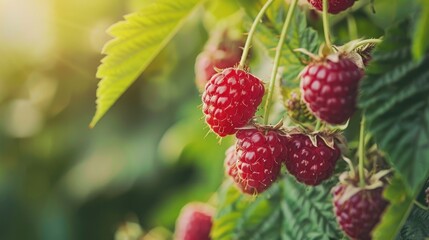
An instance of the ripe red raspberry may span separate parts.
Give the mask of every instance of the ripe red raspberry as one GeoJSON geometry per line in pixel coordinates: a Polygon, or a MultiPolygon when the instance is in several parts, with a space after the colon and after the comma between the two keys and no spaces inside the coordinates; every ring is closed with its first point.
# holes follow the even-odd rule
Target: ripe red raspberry
{"type": "Polygon", "coordinates": [[[214,209],[206,204],[202,203],[190,203],[183,207],[179,216],[176,222],[175,240],[211,240],[210,233],[212,226],[212,218],[214,214],[214,209]]]}
{"type": "Polygon", "coordinates": [[[236,155],[227,155],[226,164],[228,173],[233,179],[237,185],[244,193],[251,194],[257,194],[262,192],[269,188],[279,175],[282,161],[285,155],[286,147],[284,143],[283,138],[278,131],[274,130],[243,129],[238,131],[236,135],[237,141],[235,150],[231,153],[236,155]]]}
{"type": "Polygon", "coordinates": [[[237,163],[237,158],[235,145],[233,146],[232,146],[226,151],[225,155],[226,155],[224,163],[225,171],[226,174],[231,177],[237,187],[243,192],[245,192],[244,185],[240,178],[238,174],[237,163]]]}
{"type": "Polygon", "coordinates": [[[286,167],[291,175],[295,176],[298,181],[313,186],[317,185],[332,176],[337,161],[341,152],[337,145],[334,142],[332,147],[328,146],[320,136],[313,136],[318,145],[314,145],[309,136],[304,134],[291,134],[288,141],[287,157],[285,163],[286,167]]]}
{"type": "Polygon", "coordinates": [[[317,117],[326,122],[332,124],[341,124],[348,120],[353,114],[356,108],[356,100],[358,92],[359,81],[363,76],[363,71],[351,60],[341,56],[327,57],[320,61],[315,61],[309,64],[303,71],[301,75],[301,90],[303,98],[309,108],[317,117]]]}
{"type": "Polygon", "coordinates": [[[200,53],[196,59],[195,67],[196,81],[196,85],[200,90],[204,90],[204,88],[207,83],[216,72],[216,69],[223,69],[233,67],[240,61],[242,50],[243,41],[240,39],[230,39],[226,33],[225,37],[222,42],[216,45],[210,42],[208,44],[205,48],[203,52],[200,53]]]}
{"type": "Polygon", "coordinates": [[[251,119],[254,115],[258,106],[261,102],[264,94],[264,87],[262,82],[257,78],[244,70],[232,68],[227,68],[213,76],[206,86],[202,95],[203,107],[203,112],[205,116],[205,120],[212,130],[221,137],[236,133],[238,128],[245,126],[251,119]]]}
{"type": "MultiPolygon", "coordinates": [[[[353,5],[356,0],[329,0],[328,3],[328,12],[332,14],[336,14],[349,8],[353,5]]],[[[313,7],[320,11],[323,11],[323,0],[307,0],[313,7]]]]}
{"type": "Polygon", "coordinates": [[[383,187],[379,187],[374,189],[355,189],[357,188],[346,183],[342,183],[333,188],[333,201],[336,218],[341,228],[347,235],[353,239],[366,240],[371,240],[371,232],[380,220],[381,216],[388,204],[388,202],[382,197],[383,187]]]}

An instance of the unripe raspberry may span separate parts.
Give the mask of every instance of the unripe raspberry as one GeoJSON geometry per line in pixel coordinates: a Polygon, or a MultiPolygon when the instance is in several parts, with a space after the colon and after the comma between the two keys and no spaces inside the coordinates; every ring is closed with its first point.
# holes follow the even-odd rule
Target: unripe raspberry
{"type": "Polygon", "coordinates": [[[286,100],[285,105],[285,106],[287,110],[287,114],[293,121],[301,123],[313,123],[317,120],[316,119],[313,114],[309,111],[305,103],[301,100],[301,96],[299,92],[298,91],[294,91],[290,93],[290,97],[286,100]]]}

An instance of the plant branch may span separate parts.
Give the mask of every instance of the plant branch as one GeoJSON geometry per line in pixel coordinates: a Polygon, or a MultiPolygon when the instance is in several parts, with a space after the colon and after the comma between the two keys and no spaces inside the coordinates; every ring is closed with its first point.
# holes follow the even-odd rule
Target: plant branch
{"type": "Polygon", "coordinates": [[[273,2],[275,0],[267,0],[267,1],[262,8],[254,20],[251,27],[247,37],[245,45],[243,49],[243,51],[240,62],[238,66],[239,69],[244,69],[245,63],[246,60],[249,52],[253,36],[256,29],[256,27],[259,23],[261,21],[262,17],[268,8],[273,2]]]}
{"type": "Polygon", "coordinates": [[[330,27],[329,22],[328,9],[329,5],[328,0],[323,0],[323,12],[322,16],[323,20],[323,24],[324,34],[326,46],[328,49],[332,50],[332,44],[330,38],[330,27]]]}
{"type": "Polygon", "coordinates": [[[268,122],[270,109],[271,107],[271,103],[275,85],[275,81],[277,77],[277,73],[280,61],[281,54],[283,45],[284,45],[285,40],[291,21],[294,11],[295,11],[298,0],[293,0],[291,6],[289,7],[287,15],[281,31],[280,38],[276,48],[276,52],[270,80],[268,92],[264,109],[264,124],[266,125],[268,122]]]}
{"type": "Polygon", "coordinates": [[[365,118],[363,114],[360,125],[360,132],[359,141],[358,152],[359,166],[358,171],[359,169],[359,178],[360,186],[363,187],[366,185],[364,173],[364,168],[365,148],[365,118]]]}

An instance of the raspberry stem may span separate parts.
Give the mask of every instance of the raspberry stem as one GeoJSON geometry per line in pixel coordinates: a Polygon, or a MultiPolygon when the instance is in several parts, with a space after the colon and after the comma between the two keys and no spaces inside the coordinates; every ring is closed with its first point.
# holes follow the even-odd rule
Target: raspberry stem
{"type": "Polygon", "coordinates": [[[429,207],[427,207],[422,204],[416,200],[414,200],[414,204],[423,210],[428,211],[429,211],[429,207]]]}
{"type": "Polygon", "coordinates": [[[361,120],[360,127],[359,145],[358,149],[359,167],[359,182],[361,187],[365,187],[366,183],[365,182],[364,172],[364,168],[365,140],[365,118],[363,115],[361,120]]]}
{"type": "Polygon", "coordinates": [[[284,45],[285,40],[291,21],[294,11],[296,8],[298,0],[293,0],[288,10],[288,12],[284,23],[282,29],[280,36],[280,38],[276,48],[276,52],[270,80],[269,85],[268,92],[264,108],[264,125],[268,124],[270,108],[271,108],[272,97],[273,95],[275,85],[275,81],[277,77],[277,73],[280,62],[280,59],[283,45],[284,45]]]}
{"type": "Polygon", "coordinates": [[[358,37],[358,32],[356,20],[352,14],[349,14],[347,17],[347,22],[349,33],[350,38],[353,39],[357,39],[358,37]]]}
{"type": "Polygon", "coordinates": [[[323,23],[324,34],[325,38],[326,46],[329,50],[332,50],[332,44],[330,38],[330,30],[328,14],[328,9],[329,5],[328,0],[323,0],[323,15],[322,13],[323,23]]]}
{"type": "Polygon", "coordinates": [[[249,52],[252,39],[257,26],[261,20],[261,19],[265,12],[272,3],[275,0],[268,0],[264,5],[260,11],[257,15],[253,22],[248,34],[241,58],[240,62],[238,66],[238,69],[244,69],[246,59],[249,52]]]}

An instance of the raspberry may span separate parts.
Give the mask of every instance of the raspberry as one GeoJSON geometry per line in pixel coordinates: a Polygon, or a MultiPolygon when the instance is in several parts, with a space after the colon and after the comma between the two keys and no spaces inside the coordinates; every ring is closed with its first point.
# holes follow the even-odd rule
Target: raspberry
{"type": "Polygon", "coordinates": [[[203,112],[205,116],[205,120],[212,130],[221,137],[236,133],[238,128],[245,126],[251,119],[254,115],[258,106],[261,102],[264,94],[264,87],[262,82],[257,78],[244,70],[232,68],[227,68],[213,76],[207,84],[202,95],[203,107],[203,112]]]}
{"type": "Polygon", "coordinates": [[[309,136],[304,134],[293,134],[289,136],[287,154],[285,163],[286,167],[291,175],[295,176],[298,181],[313,186],[317,185],[332,176],[337,161],[340,155],[340,150],[333,142],[333,148],[329,147],[321,137],[317,135],[312,137],[316,138],[317,145],[314,145],[309,136]]]}
{"type": "Polygon", "coordinates": [[[301,99],[301,96],[299,92],[293,91],[290,95],[285,104],[287,111],[288,116],[293,120],[300,123],[313,123],[316,121],[315,116],[311,114],[306,105],[301,99]]]}
{"type": "Polygon", "coordinates": [[[201,90],[204,90],[204,87],[214,74],[216,74],[216,69],[223,69],[233,67],[240,61],[242,50],[243,41],[230,39],[226,33],[225,37],[222,42],[216,45],[212,46],[210,41],[205,48],[205,50],[198,55],[195,66],[196,82],[197,87],[201,90]]]}
{"type": "Polygon", "coordinates": [[[286,150],[286,146],[284,143],[283,138],[278,131],[274,130],[243,129],[238,131],[236,135],[237,141],[235,151],[227,152],[226,164],[227,172],[233,179],[242,192],[249,194],[257,194],[262,192],[269,188],[279,175],[282,161],[286,150]]]}
{"type": "Polygon", "coordinates": [[[350,59],[334,55],[334,56],[310,63],[303,71],[301,75],[301,90],[303,98],[309,108],[317,117],[326,122],[332,124],[341,124],[348,120],[353,114],[356,108],[356,100],[358,92],[359,81],[363,76],[363,71],[350,59]]]}
{"type": "Polygon", "coordinates": [[[343,183],[333,188],[333,201],[336,218],[342,230],[350,237],[354,239],[365,240],[371,240],[371,232],[380,220],[382,214],[389,203],[382,197],[383,188],[381,187],[369,190],[370,189],[361,189],[353,194],[352,188],[357,189],[347,183],[343,183]]]}
{"type": "MultiPolygon", "coordinates": [[[[328,3],[328,12],[332,14],[336,14],[349,8],[353,5],[356,0],[329,0],[328,3]]],[[[307,0],[313,7],[320,11],[323,11],[323,0],[307,0]]]]}
{"type": "Polygon", "coordinates": [[[175,240],[210,240],[210,233],[212,225],[212,218],[215,210],[206,204],[202,203],[189,203],[183,207],[179,216],[176,223],[175,240]]]}
{"type": "Polygon", "coordinates": [[[239,180],[237,165],[236,167],[237,158],[235,150],[235,146],[231,146],[225,153],[226,157],[225,158],[224,165],[226,174],[230,176],[236,183],[240,182],[239,180]]]}

